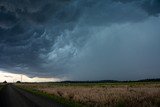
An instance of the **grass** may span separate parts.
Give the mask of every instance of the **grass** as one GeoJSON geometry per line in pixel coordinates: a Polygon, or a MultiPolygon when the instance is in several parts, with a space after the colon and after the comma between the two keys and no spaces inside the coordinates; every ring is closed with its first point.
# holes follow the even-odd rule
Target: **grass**
{"type": "Polygon", "coordinates": [[[56,100],[65,104],[71,104],[72,106],[77,106],[76,104],[98,107],[107,107],[105,106],[114,107],[136,107],[134,106],[141,107],[159,107],[160,105],[160,83],[158,82],[133,82],[129,83],[45,83],[19,84],[18,86],[35,91],[34,93],[38,93],[49,96],[50,97],[56,100]]]}
{"type": "Polygon", "coordinates": [[[0,84],[0,89],[1,91],[2,87],[0,84]]]}
{"type": "Polygon", "coordinates": [[[0,83],[0,91],[2,89],[5,84],[0,83]]]}
{"type": "Polygon", "coordinates": [[[69,100],[62,97],[51,94],[49,94],[45,92],[35,89],[28,87],[23,87],[19,85],[18,86],[18,87],[33,94],[36,95],[45,97],[53,100],[57,102],[58,103],[62,104],[69,107],[85,107],[85,105],[83,105],[75,101],[69,100]]]}

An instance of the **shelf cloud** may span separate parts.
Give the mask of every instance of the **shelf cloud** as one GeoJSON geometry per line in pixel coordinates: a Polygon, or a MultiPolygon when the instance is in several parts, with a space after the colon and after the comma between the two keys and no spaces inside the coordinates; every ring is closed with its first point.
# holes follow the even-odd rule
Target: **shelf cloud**
{"type": "Polygon", "coordinates": [[[159,31],[160,25],[160,0],[84,0],[12,0],[1,0],[0,3],[0,69],[13,73],[18,73],[27,75],[30,77],[48,77],[65,78],[73,80],[95,80],[106,79],[129,80],[148,78],[155,78],[160,77],[160,29],[159,31]]]}

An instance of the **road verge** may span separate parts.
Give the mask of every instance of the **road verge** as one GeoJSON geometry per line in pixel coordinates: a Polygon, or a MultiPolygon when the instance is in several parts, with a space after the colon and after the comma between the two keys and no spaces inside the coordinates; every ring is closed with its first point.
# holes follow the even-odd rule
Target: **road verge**
{"type": "Polygon", "coordinates": [[[26,91],[35,95],[36,95],[48,98],[52,100],[57,102],[58,103],[65,105],[69,107],[88,107],[80,103],[76,102],[72,100],[66,99],[62,97],[57,96],[52,94],[49,94],[45,92],[38,90],[30,88],[23,87],[19,85],[15,85],[16,87],[26,91]]]}

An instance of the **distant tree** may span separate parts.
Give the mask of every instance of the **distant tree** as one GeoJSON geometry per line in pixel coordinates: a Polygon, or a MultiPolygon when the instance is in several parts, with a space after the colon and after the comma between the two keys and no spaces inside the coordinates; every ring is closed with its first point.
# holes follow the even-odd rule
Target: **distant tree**
{"type": "Polygon", "coordinates": [[[15,82],[18,83],[22,83],[19,81],[15,82]]]}
{"type": "Polygon", "coordinates": [[[5,83],[7,83],[6,79],[3,83],[7,84],[5,83]]]}

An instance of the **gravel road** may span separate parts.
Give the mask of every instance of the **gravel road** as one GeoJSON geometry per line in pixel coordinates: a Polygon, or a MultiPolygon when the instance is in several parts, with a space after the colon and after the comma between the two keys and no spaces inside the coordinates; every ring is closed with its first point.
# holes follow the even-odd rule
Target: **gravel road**
{"type": "Polygon", "coordinates": [[[55,102],[54,101],[41,96],[34,95],[21,89],[20,89],[13,85],[9,84],[5,86],[4,85],[4,89],[3,87],[1,91],[0,89],[0,107],[64,107],[64,106],[55,102]]]}

